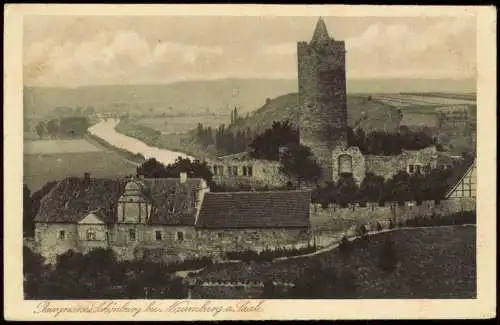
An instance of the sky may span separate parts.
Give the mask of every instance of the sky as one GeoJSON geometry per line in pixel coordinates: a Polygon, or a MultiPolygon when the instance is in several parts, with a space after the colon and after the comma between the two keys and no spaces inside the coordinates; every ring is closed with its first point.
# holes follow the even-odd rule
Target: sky
{"type": "MultiPolygon", "coordinates": [[[[318,17],[174,16],[26,16],[24,21],[23,58],[24,84],[28,86],[42,86],[75,87],[89,85],[160,84],[188,80],[204,80],[227,78],[297,78],[297,66],[296,45],[298,41],[310,41],[318,17]]],[[[476,22],[474,17],[337,17],[324,17],[330,36],[337,40],[345,40],[347,50],[347,79],[398,78],[438,78],[455,79],[476,78],[476,22]]]]}

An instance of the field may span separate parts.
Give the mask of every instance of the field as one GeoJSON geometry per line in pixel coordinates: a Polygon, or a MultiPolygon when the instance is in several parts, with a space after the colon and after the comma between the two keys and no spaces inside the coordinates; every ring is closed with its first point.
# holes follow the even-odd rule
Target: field
{"type": "Polygon", "coordinates": [[[229,115],[219,115],[215,116],[211,115],[202,115],[200,116],[165,117],[141,118],[136,121],[137,124],[146,127],[159,131],[163,134],[168,134],[183,133],[191,130],[197,127],[198,123],[201,123],[205,126],[210,126],[216,129],[219,125],[224,124],[228,125],[230,123],[230,119],[229,115]]]}
{"type": "Polygon", "coordinates": [[[355,292],[351,298],[378,299],[412,298],[417,299],[472,298],[476,297],[476,230],[475,226],[451,226],[447,227],[397,229],[393,231],[370,236],[367,246],[355,244],[354,250],[347,259],[341,257],[338,248],[330,251],[307,257],[271,262],[235,263],[227,264],[215,264],[206,268],[198,275],[202,281],[266,281],[295,282],[300,277],[308,276],[317,268],[338,272],[347,272],[354,274],[355,292]],[[381,247],[388,238],[394,241],[399,263],[395,271],[387,274],[377,265],[381,247]]]}
{"type": "Polygon", "coordinates": [[[459,105],[475,105],[476,101],[472,99],[456,98],[450,97],[454,95],[449,95],[445,97],[437,97],[441,95],[433,94],[430,96],[419,94],[380,94],[371,96],[373,100],[379,101],[388,105],[394,106],[402,108],[413,106],[429,106],[434,107],[438,106],[459,105]]]}
{"type": "Polygon", "coordinates": [[[24,173],[23,178],[25,184],[33,191],[40,189],[46,182],[54,180],[60,180],[70,176],[83,177],[84,172],[89,172],[94,177],[119,177],[129,175],[135,175],[136,165],[128,161],[114,152],[102,148],[92,144],[84,140],[42,140],[40,141],[27,141],[25,144],[23,168],[24,166],[24,173]]]}

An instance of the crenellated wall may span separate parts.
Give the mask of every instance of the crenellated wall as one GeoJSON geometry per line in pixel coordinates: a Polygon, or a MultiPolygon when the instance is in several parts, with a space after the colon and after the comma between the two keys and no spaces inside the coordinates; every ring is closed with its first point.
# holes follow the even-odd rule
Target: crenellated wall
{"type": "Polygon", "coordinates": [[[326,231],[331,228],[333,224],[338,224],[339,220],[352,222],[346,222],[346,225],[361,224],[372,224],[377,222],[387,223],[391,220],[397,222],[422,216],[423,217],[447,215],[463,211],[473,211],[477,208],[475,198],[461,198],[459,199],[449,199],[438,202],[432,201],[423,201],[420,205],[415,202],[406,202],[403,206],[393,203],[387,203],[383,206],[379,206],[378,203],[367,203],[366,207],[362,207],[358,205],[353,205],[349,207],[343,208],[335,204],[332,204],[324,209],[320,204],[311,204],[310,214],[311,216],[311,224],[314,229],[326,231]]]}

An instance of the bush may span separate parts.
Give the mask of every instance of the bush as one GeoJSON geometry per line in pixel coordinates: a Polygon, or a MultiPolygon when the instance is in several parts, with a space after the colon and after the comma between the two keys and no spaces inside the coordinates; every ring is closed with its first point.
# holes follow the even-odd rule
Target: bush
{"type": "Polygon", "coordinates": [[[350,256],[351,253],[353,248],[352,245],[352,243],[348,240],[347,236],[344,235],[339,245],[339,251],[342,257],[346,257],[350,256]]]}
{"type": "Polygon", "coordinates": [[[310,246],[297,249],[293,248],[294,249],[278,248],[275,250],[266,249],[260,252],[261,253],[251,250],[228,252],[225,254],[227,259],[231,260],[252,261],[270,261],[276,258],[296,256],[306,254],[312,253],[316,251],[316,246],[314,245],[310,246]]]}

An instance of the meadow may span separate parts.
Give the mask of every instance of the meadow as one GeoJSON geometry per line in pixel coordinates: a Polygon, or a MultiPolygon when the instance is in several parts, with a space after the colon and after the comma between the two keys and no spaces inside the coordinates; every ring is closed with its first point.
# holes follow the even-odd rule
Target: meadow
{"type": "Polygon", "coordinates": [[[24,182],[32,192],[38,190],[49,181],[60,180],[70,176],[83,177],[84,172],[89,172],[92,176],[99,177],[120,177],[130,175],[135,175],[136,169],[136,165],[128,161],[116,153],[90,143],[82,139],[77,140],[52,140],[26,141],[24,149],[23,174],[23,178],[24,182]]]}
{"type": "Polygon", "coordinates": [[[229,115],[200,115],[198,116],[189,116],[167,117],[146,117],[140,118],[135,121],[136,124],[159,131],[163,134],[169,134],[184,133],[196,128],[198,123],[202,123],[205,127],[209,126],[213,128],[216,128],[223,124],[229,125],[230,119],[229,115]]]}

